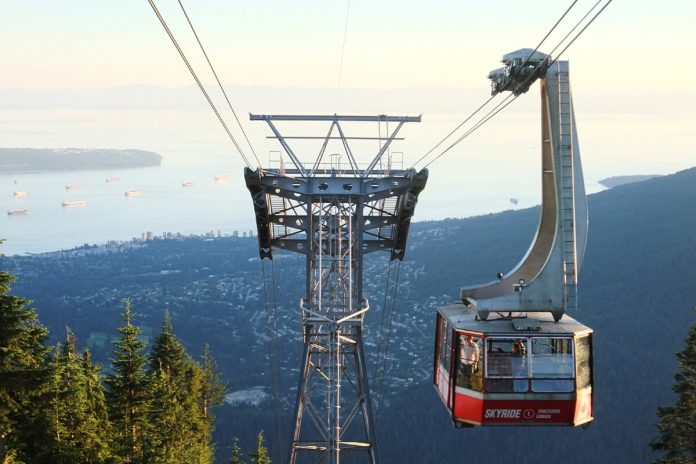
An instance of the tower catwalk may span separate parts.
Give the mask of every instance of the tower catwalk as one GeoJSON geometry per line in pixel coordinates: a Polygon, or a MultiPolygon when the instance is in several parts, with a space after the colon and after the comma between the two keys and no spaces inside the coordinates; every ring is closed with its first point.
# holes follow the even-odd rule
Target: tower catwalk
{"type": "Polygon", "coordinates": [[[364,116],[251,115],[251,120],[266,121],[292,166],[286,167],[281,161],[278,168],[252,171],[246,168],[245,180],[252,197],[257,222],[260,257],[272,259],[274,250],[281,249],[304,254],[306,258],[306,276],[305,293],[300,305],[304,345],[289,455],[289,463],[316,462],[339,464],[343,453],[350,453],[350,462],[378,463],[377,444],[363,343],[363,322],[370,305],[362,293],[363,255],[380,250],[389,252],[391,260],[403,260],[410,222],[419,194],[427,182],[427,171],[395,169],[390,156],[390,146],[405,123],[420,122],[420,117],[364,116]],[[303,129],[319,122],[329,125],[326,136],[283,136],[275,125],[279,122],[302,122],[303,129]],[[305,166],[288,142],[295,140],[320,142],[319,150],[312,164],[305,166]],[[346,136],[343,127],[364,128],[363,123],[378,123],[378,137],[346,136]],[[357,156],[350,145],[357,141],[365,152],[378,145],[371,155],[357,156]],[[329,144],[340,146],[340,153],[327,155],[329,144]]]}

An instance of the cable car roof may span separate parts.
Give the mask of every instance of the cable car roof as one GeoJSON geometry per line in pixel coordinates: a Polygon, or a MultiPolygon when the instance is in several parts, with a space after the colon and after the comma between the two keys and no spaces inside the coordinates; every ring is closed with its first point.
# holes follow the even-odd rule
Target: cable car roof
{"type": "Polygon", "coordinates": [[[503,55],[502,62],[507,64],[516,60],[522,62],[526,60],[530,65],[534,65],[550,56],[539,51],[528,48],[523,48],[503,55]]]}
{"type": "Polygon", "coordinates": [[[462,330],[483,333],[488,335],[499,334],[507,334],[523,336],[536,335],[581,335],[592,333],[592,329],[577,321],[566,314],[560,321],[555,322],[551,313],[533,313],[533,317],[528,317],[526,313],[511,313],[513,318],[504,318],[492,312],[486,321],[478,320],[476,307],[467,308],[463,303],[455,303],[450,305],[442,307],[438,310],[455,330],[462,330]]]}

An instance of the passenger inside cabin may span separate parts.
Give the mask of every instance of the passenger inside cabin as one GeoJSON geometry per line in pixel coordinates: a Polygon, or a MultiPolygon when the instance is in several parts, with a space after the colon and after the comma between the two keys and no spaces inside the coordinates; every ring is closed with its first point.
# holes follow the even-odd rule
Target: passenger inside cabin
{"type": "Polygon", "coordinates": [[[519,338],[517,338],[514,342],[512,347],[512,351],[516,356],[521,357],[525,357],[526,353],[526,348],[523,341],[519,338]]]}
{"type": "Polygon", "coordinates": [[[504,393],[513,392],[520,393],[527,392],[529,388],[528,375],[527,350],[527,343],[526,339],[518,338],[495,338],[488,340],[487,366],[487,376],[486,387],[487,391],[504,393]]]}
{"type": "Polygon", "coordinates": [[[526,347],[524,342],[521,338],[516,338],[512,347],[512,354],[520,359],[514,360],[512,364],[512,374],[515,379],[513,382],[513,387],[515,392],[528,392],[529,384],[527,379],[528,375],[526,352],[526,347]]]}
{"type": "Polygon", "coordinates": [[[462,387],[477,391],[481,391],[483,386],[481,371],[481,339],[470,335],[462,335],[460,339],[460,366],[457,384],[462,387]]]}

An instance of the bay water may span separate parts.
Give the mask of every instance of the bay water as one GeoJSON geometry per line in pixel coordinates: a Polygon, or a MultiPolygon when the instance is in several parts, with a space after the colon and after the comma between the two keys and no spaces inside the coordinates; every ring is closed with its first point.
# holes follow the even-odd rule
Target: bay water
{"type": "MultiPolygon", "coordinates": [[[[60,148],[69,147],[134,148],[154,151],[164,156],[160,167],[100,171],[51,172],[22,174],[0,173],[0,239],[4,239],[0,252],[7,255],[53,251],[88,244],[103,244],[110,240],[129,240],[149,231],[156,235],[167,233],[232,235],[236,230],[240,235],[256,229],[251,200],[243,180],[243,164],[209,111],[178,110],[166,111],[105,111],[78,109],[0,110],[1,145],[7,147],[60,148]],[[84,206],[62,206],[62,201],[85,200],[84,206]],[[139,197],[125,197],[126,190],[143,190],[139,197]],[[7,211],[27,209],[26,215],[8,215],[7,211]],[[229,176],[228,182],[216,182],[215,176],[229,176]],[[27,191],[26,197],[15,196],[14,191],[27,191]],[[67,184],[79,184],[80,188],[66,189],[67,184]],[[106,182],[107,177],[119,177],[118,181],[106,182]]],[[[512,113],[484,126],[471,137],[428,167],[430,174],[428,185],[421,195],[414,220],[429,220],[485,214],[511,209],[531,207],[540,200],[540,149],[538,114],[512,113]]],[[[682,146],[670,147],[671,157],[657,158],[647,144],[634,144],[627,150],[617,146],[614,132],[609,133],[604,129],[615,123],[616,115],[586,115],[578,118],[587,190],[590,194],[604,189],[597,182],[604,177],[627,174],[664,174],[689,167],[692,159],[682,146]]],[[[455,114],[424,115],[423,123],[406,126],[400,133],[406,140],[394,143],[394,153],[403,154],[407,166],[459,123],[464,116],[455,114]]],[[[246,123],[247,131],[264,165],[277,155],[277,142],[268,138],[270,131],[262,122],[246,123]]],[[[643,124],[654,126],[659,120],[646,116],[643,124]]],[[[434,154],[447,147],[444,143],[434,154]]]]}

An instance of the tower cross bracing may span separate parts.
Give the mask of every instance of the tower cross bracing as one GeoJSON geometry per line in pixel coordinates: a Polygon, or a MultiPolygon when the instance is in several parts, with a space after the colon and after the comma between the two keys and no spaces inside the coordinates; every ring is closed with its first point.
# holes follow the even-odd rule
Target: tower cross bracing
{"type": "Polygon", "coordinates": [[[370,306],[362,291],[364,254],[377,251],[387,251],[391,260],[403,260],[410,223],[419,194],[425,186],[428,172],[393,167],[389,148],[406,122],[420,122],[420,116],[251,115],[251,119],[266,121],[283,154],[277,168],[245,170],[246,183],[252,197],[257,222],[260,258],[271,259],[277,249],[306,255],[305,293],[300,303],[303,338],[303,351],[290,447],[289,463],[309,462],[340,463],[342,453],[351,453],[350,462],[362,459],[374,464],[378,462],[377,444],[363,343],[364,318],[370,306]],[[289,122],[323,123],[329,126],[324,135],[284,136],[276,124],[289,122]],[[320,146],[312,162],[305,164],[291,145],[298,140],[319,140],[320,146]],[[384,135],[372,136],[347,136],[344,124],[363,127],[366,123],[385,124],[384,135]],[[356,140],[378,142],[371,154],[355,151],[351,143],[356,140]],[[355,452],[362,452],[363,458],[358,458],[355,452]],[[286,155],[289,160],[288,166],[283,161],[286,155]]]}

